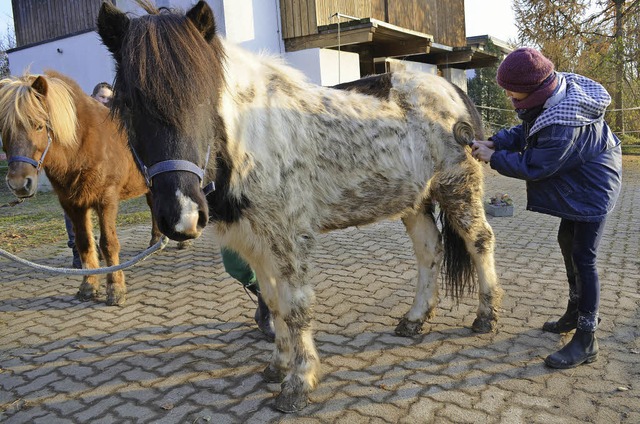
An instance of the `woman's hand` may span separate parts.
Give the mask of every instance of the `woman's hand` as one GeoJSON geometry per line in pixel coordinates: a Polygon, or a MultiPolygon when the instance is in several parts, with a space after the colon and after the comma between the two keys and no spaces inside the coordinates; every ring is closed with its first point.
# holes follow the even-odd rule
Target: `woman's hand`
{"type": "Polygon", "coordinates": [[[494,149],[494,145],[493,141],[487,140],[474,140],[472,146],[472,156],[477,159],[487,163],[490,161],[491,157],[495,151],[494,149]]]}

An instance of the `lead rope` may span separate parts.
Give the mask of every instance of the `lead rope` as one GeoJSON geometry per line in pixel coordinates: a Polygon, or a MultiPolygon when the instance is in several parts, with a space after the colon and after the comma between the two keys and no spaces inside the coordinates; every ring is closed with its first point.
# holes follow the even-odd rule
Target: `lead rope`
{"type": "Polygon", "coordinates": [[[17,199],[4,204],[0,205],[0,208],[8,207],[12,207],[15,206],[24,202],[24,199],[20,198],[17,199]]]}
{"type": "Polygon", "coordinates": [[[112,273],[129,267],[145,259],[156,251],[164,249],[168,243],[168,239],[166,236],[162,236],[162,238],[155,244],[124,263],[117,265],[108,267],[91,269],[59,268],[52,267],[39,264],[23,259],[10,253],[5,250],[0,248],[0,256],[7,258],[21,264],[37,270],[55,274],[76,275],[91,275],[112,273]]]}

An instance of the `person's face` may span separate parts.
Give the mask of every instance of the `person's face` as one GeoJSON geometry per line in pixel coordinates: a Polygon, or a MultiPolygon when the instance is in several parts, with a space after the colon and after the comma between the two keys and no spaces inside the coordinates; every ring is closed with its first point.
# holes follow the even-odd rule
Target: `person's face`
{"type": "Polygon", "coordinates": [[[505,90],[507,96],[512,99],[520,101],[520,100],[524,100],[525,98],[529,96],[529,93],[522,93],[514,92],[509,90],[505,90]]]}
{"type": "Polygon", "coordinates": [[[109,103],[113,96],[113,91],[105,87],[102,87],[94,97],[97,100],[103,104],[107,105],[109,103]]]}

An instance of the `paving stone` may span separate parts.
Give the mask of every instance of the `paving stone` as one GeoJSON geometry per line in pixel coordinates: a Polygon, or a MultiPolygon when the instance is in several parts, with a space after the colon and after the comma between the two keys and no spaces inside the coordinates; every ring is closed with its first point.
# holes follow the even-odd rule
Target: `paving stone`
{"type": "Polygon", "coordinates": [[[100,398],[89,403],[85,409],[74,414],[73,417],[80,422],[93,422],[100,419],[109,411],[115,408],[115,407],[123,402],[120,398],[113,396],[100,398]]]}
{"type": "MultiPolygon", "coordinates": [[[[273,345],[265,341],[252,320],[255,306],[239,284],[224,271],[215,238],[209,229],[188,249],[179,252],[173,244],[127,271],[128,304],[120,308],[106,307],[103,296],[98,302],[79,302],[74,296],[82,279],[36,274],[1,258],[4,291],[0,292],[0,422],[15,423],[304,423],[519,423],[640,423],[638,396],[640,345],[638,334],[640,291],[637,278],[640,195],[640,157],[625,157],[625,180],[620,200],[609,220],[600,246],[599,269],[602,282],[601,325],[598,334],[601,350],[598,362],[570,370],[549,370],[542,359],[571,338],[542,332],[543,322],[562,313],[566,303],[566,276],[555,239],[559,219],[526,211],[524,182],[501,177],[486,167],[486,193],[508,192],[515,201],[514,217],[488,217],[496,236],[496,269],[505,292],[497,334],[476,334],[470,329],[478,304],[477,292],[453,301],[442,286],[435,317],[424,325],[424,333],[411,339],[394,335],[394,327],[414,301],[416,271],[411,245],[400,221],[393,221],[319,235],[309,279],[315,285],[316,297],[314,329],[323,375],[305,410],[288,416],[272,408],[281,385],[264,383],[261,373],[269,362],[273,345]]],[[[149,225],[119,231],[124,254],[130,257],[147,247],[149,225]]],[[[66,265],[69,253],[61,244],[42,246],[29,253],[47,263],[66,265]]]]}

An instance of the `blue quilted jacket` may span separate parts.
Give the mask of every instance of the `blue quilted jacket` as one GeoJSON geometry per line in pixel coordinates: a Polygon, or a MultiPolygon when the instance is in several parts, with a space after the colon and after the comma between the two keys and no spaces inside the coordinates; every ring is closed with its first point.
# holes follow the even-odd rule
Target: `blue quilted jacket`
{"type": "Polygon", "coordinates": [[[490,161],[490,166],[502,175],[527,180],[527,209],[577,221],[597,222],[604,219],[614,207],[621,188],[622,172],[620,141],[612,132],[604,120],[604,113],[611,100],[604,87],[594,81],[576,74],[558,73],[559,85],[555,93],[545,104],[542,112],[530,126],[526,124],[503,130],[491,137],[496,150],[490,161]]]}

